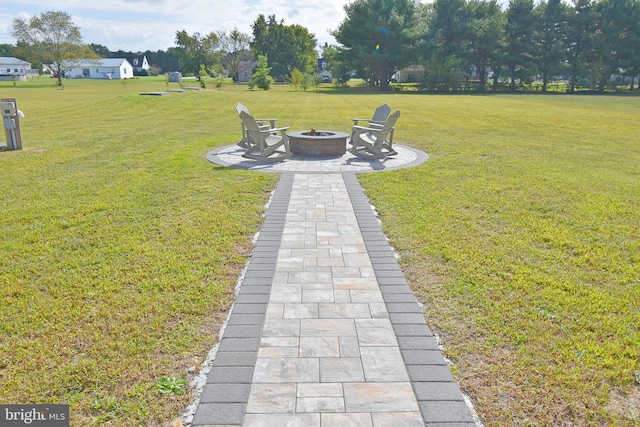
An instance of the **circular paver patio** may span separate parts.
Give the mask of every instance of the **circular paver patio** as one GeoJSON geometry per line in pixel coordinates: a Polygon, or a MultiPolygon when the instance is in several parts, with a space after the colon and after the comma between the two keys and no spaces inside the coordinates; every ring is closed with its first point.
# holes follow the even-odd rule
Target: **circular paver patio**
{"type": "Polygon", "coordinates": [[[241,156],[247,150],[234,144],[216,149],[208,153],[205,157],[211,162],[223,166],[267,172],[283,173],[296,172],[347,172],[362,173],[389,170],[416,166],[425,162],[428,158],[427,154],[419,150],[399,144],[393,144],[394,149],[398,154],[392,157],[381,160],[371,160],[359,158],[348,151],[343,155],[339,157],[317,158],[294,156],[281,162],[269,164],[261,164],[253,160],[247,159],[241,156]]]}

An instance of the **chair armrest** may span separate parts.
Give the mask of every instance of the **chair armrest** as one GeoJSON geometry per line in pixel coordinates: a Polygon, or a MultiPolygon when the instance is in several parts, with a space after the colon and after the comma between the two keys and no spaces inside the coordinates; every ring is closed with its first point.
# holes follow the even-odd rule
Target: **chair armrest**
{"type": "Polygon", "coordinates": [[[352,130],[356,129],[361,130],[363,130],[377,132],[381,130],[381,128],[374,128],[362,126],[357,126],[357,125],[352,127],[352,130]]]}
{"type": "Polygon", "coordinates": [[[261,130],[262,133],[272,133],[280,131],[285,131],[290,128],[288,127],[283,127],[279,128],[272,128],[261,130]]]}
{"type": "Polygon", "coordinates": [[[272,128],[275,127],[275,122],[278,120],[274,118],[260,118],[255,120],[258,122],[267,122],[267,121],[271,123],[271,126],[272,128]]]}

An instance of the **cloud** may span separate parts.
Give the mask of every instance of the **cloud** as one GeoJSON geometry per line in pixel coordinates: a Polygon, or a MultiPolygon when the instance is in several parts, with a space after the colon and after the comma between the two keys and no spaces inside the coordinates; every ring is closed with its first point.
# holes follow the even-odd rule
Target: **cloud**
{"type": "Polygon", "coordinates": [[[214,31],[237,29],[251,35],[251,25],[259,15],[275,15],[277,20],[284,20],[286,25],[300,25],[316,36],[319,45],[336,42],[327,30],[337,28],[344,18],[343,0],[335,0],[306,4],[291,0],[239,0],[230,5],[228,0],[80,0],[17,0],[13,2],[4,2],[0,18],[0,43],[16,43],[11,35],[13,19],[20,16],[33,16],[49,10],[64,11],[71,15],[74,23],[80,27],[84,42],[104,45],[111,50],[139,51],[152,50],[165,50],[174,45],[176,31],[198,32],[204,34],[214,31]]]}

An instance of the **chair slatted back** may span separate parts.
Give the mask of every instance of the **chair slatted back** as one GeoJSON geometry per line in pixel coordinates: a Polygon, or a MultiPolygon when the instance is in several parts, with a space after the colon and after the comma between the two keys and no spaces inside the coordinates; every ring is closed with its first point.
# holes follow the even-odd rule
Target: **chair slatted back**
{"type": "Polygon", "coordinates": [[[374,123],[380,124],[384,124],[388,117],[391,111],[391,109],[387,104],[383,104],[376,109],[372,118],[370,121],[374,123]]]}
{"type": "Polygon", "coordinates": [[[395,125],[395,124],[398,119],[400,115],[400,110],[397,110],[396,112],[389,116],[385,122],[384,123],[383,130],[385,131],[389,131],[393,129],[395,125]]]}
{"type": "Polygon", "coordinates": [[[242,112],[246,112],[244,113],[250,114],[248,108],[244,105],[242,103],[238,103],[236,107],[236,110],[239,115],[242,112]]]}
{"type": "Polygon", "coordinates": [[[260,128],[255,118],[248,113],[244,111],[240,111],[239,114],[242,121],[247,130],[251,132],[260,132],[260,128]]]}

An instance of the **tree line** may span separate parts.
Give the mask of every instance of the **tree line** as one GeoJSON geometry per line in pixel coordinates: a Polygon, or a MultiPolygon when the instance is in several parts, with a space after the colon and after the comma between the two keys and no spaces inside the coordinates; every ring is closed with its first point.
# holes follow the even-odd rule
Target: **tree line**
{"type": "Polygon", "coordinates": [[[267,17],[261,14],[252,25],[253,35],[243,33],[236,28],[230,31],[214,31],[203,35],[199,33],[189,34],[183,30],[176,33],[176,50],[182,71],[194,75],[201,66],[214,73],[227,73],[236,81],[243,62],[255,60],[259,64],[262,58],[268,61],[271,76],[281,80],[289,80],[296,69],[306,74],[315,71],[317,62],[316,39],[306,28],[299,25],[286,25],[283,20],[278,21],[274,14],[267,17]]]}
{"type": "Polygon", "coordinates": [[[183,30],[176,32],[175,41],[176,46],[166,50],[138,52],[111,51],[106,46],[93,43],[86,46],[82,41],[79,27],[74,24],[69,14],[61,11],[47,11],[38,16],[14,19],[12,35],[18,40],[16,45],[0,45],[0,51],[6,52],[6,56],[18,56],[29,60],[35,68],[46,63],[57,76],[61,86],[64,74],[87,58],[125,57],[145,55],[151,66],[149,74],[172,71],[180,71],[187,75],[193,75],[198,77],[224,74],[228,74],[236,81],[242,62],[269,57],[269,68],[271,73],[281,79],[288,80],[295,69],[310,72],[314,71],[317,57],[315,36],[299,25],[286,25],[272,16],[259,15],[253,25],[253,37],[236,29],[214,31],[204,34],[197,32],[190,34],[183,30]]]}
{"type": "MultiPolygon", "coordinates": [[[[504,89],[514,92],[538,87],[545,92],[553,82],[564,80],[569,91],[586,87],[599,91],[623,85],[636,90],[640,69],[640,0],[572,0],[571,4],[556,0],[511,0],[504,10],[496,0],[438,0],[427,4],[412,0],[356,0],[344,6],[346,17],[332,33],[338,44],[321,46],[322,54],[337,84],[344,85],[354,74],[361,77],[371,86],[387,91],[395,73],[409,65],[423,65],[424,73],[417,83],[424,90],[443,92],[472,87],[480,91],[504,89]]],[[[264,58],[273,77],[287,81],[301,73],[314,73],[318,59],[316,37],[300,25],[288,25],[274,16],[259,15],[252,25],[252,36],[236,29],[216,31],[205,34],[177,31],[174,46],[163,52],[110,52],[105,46],[92,44],[89,49],[97,56],[144,54],[158,72],[179,70],[188,75],[229,73],[236,80],[242,62],[264,58]]],[[[79,32],[65,12],[46,12],[35,20],[14,19],[14,36],[19,40],[15,49],[35,57],[29,47],[45,43],[32,35],[50,35],[53,31],[34,31],[46,15],[73,36],[72,43],[78,43],[79,32]]]]}
{"type": "Polygon", "coordinates": [[[354,69],[372,85],[387,88],[395,71],[411,64],[423,65],[425,73],[420,85],[425,89],[435,91],[448,91],[473,84],[480,91],[501,87],[511,91],[530,88],[533,82],[539,82],[541,91],[546,91],[551,81],[566,80],[569,92],[583,86],[603,92],[608,86],[627,84],[632,90],[640,73],[640,2],[636,0],[575,0],[570,4],[555,0],[549,0],[536,3],[532,0],[511,0],[504,11],[496,0],[438,0],[430,4],[422,4],[409,0],[357,0],[345,6],[346,18],[333,33],[340,46],[327,46],[325,52],[339,79],[347,79],[354,69]]]}

